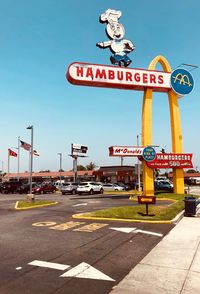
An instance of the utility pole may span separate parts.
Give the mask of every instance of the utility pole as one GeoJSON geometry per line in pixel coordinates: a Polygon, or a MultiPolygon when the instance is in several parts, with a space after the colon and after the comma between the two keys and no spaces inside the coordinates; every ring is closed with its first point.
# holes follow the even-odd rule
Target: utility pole
{"type": "Polygon", "coordinates": [[[58,153],[58,154],[60,158],[60,187],[61,187],[62,173],[61,175],[62,171],[62,153],[58,153]]]}

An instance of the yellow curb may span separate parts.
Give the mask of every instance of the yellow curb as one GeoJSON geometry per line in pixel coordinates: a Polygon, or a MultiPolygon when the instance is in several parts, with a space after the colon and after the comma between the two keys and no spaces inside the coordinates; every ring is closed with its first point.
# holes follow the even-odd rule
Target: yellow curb
{"type": "Polygon", "coordinates": [[[150,223],[167,224],[171,224],[172,222],[172,220],[164,221],[165,220],[161,221],[146,220],[130,219],[122,219],[108,218],[98,217],[94,217],[84,216],[84,214],[76,214],[72,215],[72,218],[79,219],[98,220],[115,221],[129,222],[133,222],[150,223]]]}
{"type": "Polygon", "coordinates": [[[26,210],[30,209],[43,207],[48,206],[52,206],[57,204],[59,203],[55,201],[55,202],[47,204],[43,204],[35,206],[26,207],[22,208],[18,208],[18,205],[19,201],[17,201],[15,205],[15,209],[18,210],[26,210]]]}
{"type": "MultiPolygon", "coordinates": [[[[156,198],[156,201],[170,201],[174,202],[178,201],[178,200],[167,198],[156,198]]],[[[132,199],[130,195],[129,200],[131,200],[137,202],[139,201],[136,199],[132,199]]]]}

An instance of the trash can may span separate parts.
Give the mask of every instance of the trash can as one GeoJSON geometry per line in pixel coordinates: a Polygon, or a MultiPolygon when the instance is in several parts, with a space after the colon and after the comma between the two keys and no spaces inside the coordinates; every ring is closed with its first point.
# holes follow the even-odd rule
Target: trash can
{"type": "Polygon", "coordinates": [[[186,196],[184,200],[185,204],[185,211],[184,215],[187,216],[192,216],[196,215],[196,198],[192,196],[187,196],[187,198],[186,196]]]}

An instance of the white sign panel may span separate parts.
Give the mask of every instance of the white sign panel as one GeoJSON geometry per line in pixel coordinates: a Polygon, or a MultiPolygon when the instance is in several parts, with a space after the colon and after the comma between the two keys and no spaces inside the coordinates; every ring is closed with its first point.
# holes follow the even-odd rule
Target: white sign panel
{"type": "Polygon", "coordinates": [[[87,153],[88,148],[89,147],[78,144],[72,144],[72,148],[71,153],[72,155],[76,155],[80,153],[85,154],[87,153]]]}
{"type": "Polygon", "coordinates": [[[101,65],[97,64],[81,63],[75,63],[71,64],[68,69],[67,76],[68,81],[73,84],[80,85],[100,87],[114,88],[127,89],[144,90],[146,88],[151,88],[155,91],[162,92],[166,92],[170,90],[171,86],[170,81],[171,73],[159,71],[148,70],[129,68],[113,66],[101,65]]]}
{"type": "Polygon", "coordinates": [[[142,147],[136,147],[120,146],[112,146],[110,147],[109,148],[109,156],[131,156],[129,157],[136,156],[142,156],[144,148],[142,147]]]}

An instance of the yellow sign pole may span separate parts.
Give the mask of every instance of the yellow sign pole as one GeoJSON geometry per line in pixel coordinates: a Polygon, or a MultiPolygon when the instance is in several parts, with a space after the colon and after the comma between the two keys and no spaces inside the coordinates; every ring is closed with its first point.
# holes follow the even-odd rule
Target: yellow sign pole
{"type": "MultiPolygon", "coordinates": [[[[170,110],[171,134],[172,138],[172,153],[182,153],[182,133],[181,129],[180,116],[178,102],[178,98],[176,94],[171,89],[168,93],[168,97],[170,110]]],[[[152,90],[148,87],[144,92],[143,100],[142,117],[142,145],[145,146],[152,145],[152,90]]],[[[143,170],[143,189],[144,195],[149,196],[154,195],[154,179],[153,170],[147,166],[145,161],[142,162],[143,170]]],[[[173,168],[173,173],[174,193],[180,194],[184,194],[184,174],[182,169],[173,168]]],[[[164,72],[171,72],[171,68],[167,60],[163,56],[159,55],[152,60],[149,66],[148,70],[155,70],[156,66],[159,62],[162,67],[164,72]]]]}

